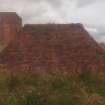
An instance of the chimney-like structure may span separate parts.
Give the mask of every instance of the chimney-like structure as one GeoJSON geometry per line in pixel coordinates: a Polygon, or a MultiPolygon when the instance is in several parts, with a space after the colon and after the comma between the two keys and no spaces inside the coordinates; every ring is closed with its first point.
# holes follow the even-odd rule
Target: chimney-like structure
{"type": "Polygon", "coordinates": [[[16,36],[16,33],[17,35],[20,30],[21,30],[22,26],[22,19],[14,12],[0,12],[0,45],[2,46],[1,49],[5,48],[16,36]]]}

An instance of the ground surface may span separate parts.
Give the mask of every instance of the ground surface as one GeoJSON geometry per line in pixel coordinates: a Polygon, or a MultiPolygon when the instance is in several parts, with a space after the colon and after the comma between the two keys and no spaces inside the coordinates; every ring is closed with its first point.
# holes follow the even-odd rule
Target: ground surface
{"type": "Polygon", "coordinates": [[[83,75],[77,76],[70,76],[70,75],[58,72],[54,73],[32,74],[21,74],[5,74],[1,73],[0,76],[0,105],[105,105],[105,85],[104,80],[99,80],[95,78],[89,73],[84,73],[83,75]]]}

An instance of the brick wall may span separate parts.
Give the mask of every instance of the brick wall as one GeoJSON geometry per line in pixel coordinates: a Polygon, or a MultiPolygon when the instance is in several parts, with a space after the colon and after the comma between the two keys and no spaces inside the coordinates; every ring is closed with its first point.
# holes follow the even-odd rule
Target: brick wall
{"type": "Polygon", "coordinates": [[[22,22],[20,17],[14,12],[0,12],[0,43],[3,47],[3,48],[7,46],[11,41],[12,40],[15,38],[17,33],[21,30],[22,26],[22,22]]]}
{"type": "Polygon", "coordinates": [[[25,25],[20,33],[18,38],[11,42],[9,46],[1,53],[0,58],[0,62],[1,64],[5,64],[7,66],[5,66],[7,70],[15,70],[13,71],[20,70],[26,71],[29,70],[35,71],[39,70],[43,71],[46,70],[48,71],[61,70],[69,72],[73,74],[76,74],[81,73],[86,70],[89,70],[95,73],[95,74],[99,74],[99,71],[103,71],[105,68],[105,53],[88,33],[81,24],[60,24],[62,25],[51,24],[37,25],[39,24],[36,25],[25,25]]]}

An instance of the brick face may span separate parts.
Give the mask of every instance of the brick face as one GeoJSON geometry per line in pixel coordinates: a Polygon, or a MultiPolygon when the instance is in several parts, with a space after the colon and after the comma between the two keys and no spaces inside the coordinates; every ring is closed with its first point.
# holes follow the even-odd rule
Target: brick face
{"type": "Polygon", "coordinates": [[[28,71],[32,70],[33,71],[41,70],[42,71],[46,70],[48,71],[61,70],[66,71],[73,74],[79,74],[86,70],[90,70],[93,72],[98,74],[100,71],[104,71],[105,67],[105,53],[88,33],[81,24],[37,24],[35,25],[25,25],[17,35],[18,35],[2,52],[0,55],[0,64],[3,64],[7,70],[12,70],[16,71],[17,70],[28,71]]]}
{"type": "Polygon", "coordinates": [[[21,30],[22,26],[21,18],[15,13],[13,12],[0,12],[0,43],[4,46],[2,47],[6,47],[11,41],[12,40],[15,38],[17,33],[21,30]]]}

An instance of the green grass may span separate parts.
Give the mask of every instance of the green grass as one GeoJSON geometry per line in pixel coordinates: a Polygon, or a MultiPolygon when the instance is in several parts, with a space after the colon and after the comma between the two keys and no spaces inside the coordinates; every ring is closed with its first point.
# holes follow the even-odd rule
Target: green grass
{"type": "Polygon", "coordinates": [[[5,74],[1,73],[0,76],[0,105],[105,105],[105,83],[100,80],[95,79],[90,73],[86,72],[79,76],[71,76],[68,74],[61,73],[59,72],[55,72],[57,73],[52,73],[26,74],[5,74]]]}

